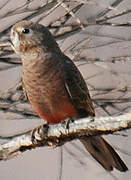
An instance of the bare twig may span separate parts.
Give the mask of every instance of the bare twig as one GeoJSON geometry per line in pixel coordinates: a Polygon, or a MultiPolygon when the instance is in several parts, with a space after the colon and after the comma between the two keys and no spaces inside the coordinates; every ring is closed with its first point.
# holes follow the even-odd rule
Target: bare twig
{"type": "Polygon", "coordinates": [[[60,153],[59,154],[60,158],[59,162],[60,160],[59,164],[59,167],[58,180],[62,180],[63,166],[63,147],[60,147],[60,153]]]}
{"type": "Polygon", "coordinates": [[[72,10],[71,12],[71,9],[63,2],[61,1],[63,0],[57,0],[60,4],[61,2],[61,5],[72,17],[76,19],[77,23],[79,24],[81,29],[84,30],[85,30],[85,29],[79,18],[77,18],[75,14],[74,14],[72,10]]]}

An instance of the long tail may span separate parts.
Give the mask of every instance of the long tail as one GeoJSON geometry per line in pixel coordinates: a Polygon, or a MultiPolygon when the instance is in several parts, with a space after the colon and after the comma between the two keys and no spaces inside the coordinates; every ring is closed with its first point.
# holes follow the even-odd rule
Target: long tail
{"type": "Polygon", "coordinates": [[[85,147],[92,156],[103,166],[106,170],[111,171],[113,170],[113,166],[114,167],[120,171],[124,172],[128,170],[127,166],[126,165],[110,144],[109,144],[100,136],[95,136],[93,137],[85,137],[84,139],[80,139],[80,140],[85,147]]]}

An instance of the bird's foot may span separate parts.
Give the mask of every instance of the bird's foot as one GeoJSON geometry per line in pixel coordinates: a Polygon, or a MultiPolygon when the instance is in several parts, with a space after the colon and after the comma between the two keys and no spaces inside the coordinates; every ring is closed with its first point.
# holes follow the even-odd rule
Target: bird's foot
{"type": "Polygon", "coordinates": [[[39,142],[37,141],[41,142],[46,135],[47,135],[49,126],[47,125],[49,124],[45,124],[40,126],[36,128],[34,128],[31,132],[31,140],[33,144],[35,144],[39,142]]]}
{"type": "Polygon", "coordinates": [[[75,119],[74,119],[71,117],[69,117],[69,118],[63,121],[63,122],[66,126],[66,130],[67,128],[69,131],[69,127],[70,123],[73,123],[75,119]]]}

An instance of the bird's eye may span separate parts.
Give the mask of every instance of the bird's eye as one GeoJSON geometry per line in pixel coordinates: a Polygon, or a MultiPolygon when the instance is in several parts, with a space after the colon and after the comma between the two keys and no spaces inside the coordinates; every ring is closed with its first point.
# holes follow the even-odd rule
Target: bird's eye
{"type": "Polygon", "coordinates": [[[22,28],[22,33],[27,34],[31,33],[30,32],[30,29],[26,28],[24,28],[23,30],[22,28]]]}

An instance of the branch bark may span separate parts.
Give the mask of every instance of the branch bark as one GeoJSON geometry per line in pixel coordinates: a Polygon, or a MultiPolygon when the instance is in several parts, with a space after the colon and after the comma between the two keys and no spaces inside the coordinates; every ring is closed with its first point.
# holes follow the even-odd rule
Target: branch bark
{"type": "Polygon", "coordinates": [[[107,134],[111,134],[114,132],[126,129],[131,128],[131,113],[126,113],[128,114],[113,117],[109,116],[103,117],[90,117],[76,120],[73,122],[69,121],[65,121],[61,123],[54,125],[49,125],[45,124],[23,134],[17,135],[9,138],[8,141],[0,145],[0,160],[6,160],[11,158],[27,150],[30,150],[37,147],[50,146],[60,146],[64,144],[69,141],[80,138],[84,136],[91,136],[107,134]]]}

